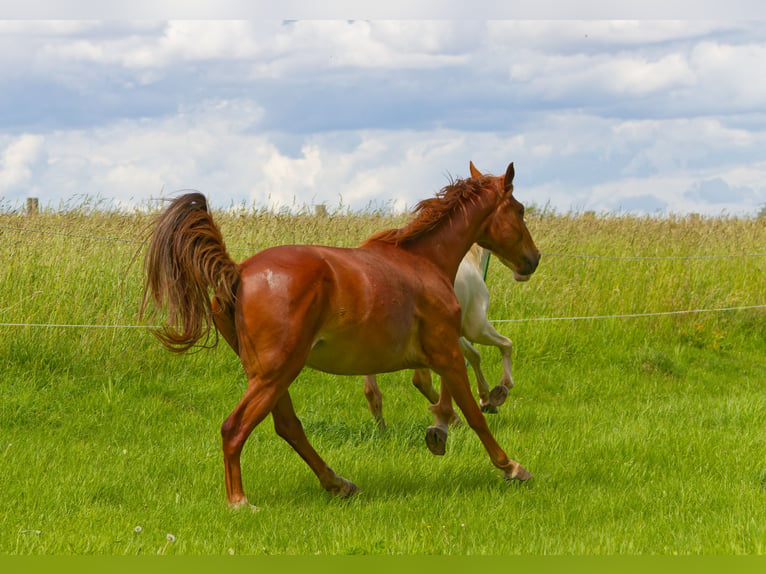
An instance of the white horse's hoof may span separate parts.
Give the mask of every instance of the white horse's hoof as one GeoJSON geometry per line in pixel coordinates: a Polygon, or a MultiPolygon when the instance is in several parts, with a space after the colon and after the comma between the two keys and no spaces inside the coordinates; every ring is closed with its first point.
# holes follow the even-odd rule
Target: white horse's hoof
{"type": "Polygon", "coordinates": [[[498,385],[491,390],[490,395],[490,404],[493,406],[498,407],[502,405],[505,401],[507,397],[509,392],[507,388],[502,386],[498,385]]]}

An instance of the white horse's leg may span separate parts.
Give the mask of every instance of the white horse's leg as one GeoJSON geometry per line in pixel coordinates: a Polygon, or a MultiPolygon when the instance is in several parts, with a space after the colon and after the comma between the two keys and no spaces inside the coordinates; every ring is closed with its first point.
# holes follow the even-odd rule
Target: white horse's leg
{"type": "Polygon", "coordinates": [[[483,411],[492,413],[505,401],[509,389],[513,387],[511,356],[512,352],[512,342],[494,329],[487,319],[489,304],[489,291],[483,279],[480,267],[481,251],[472,252],[461,263],[455,282],[455,291],[462,308],[462,334],[465,341],[461,340],[461,349],[476,375],[481,407],[483,411]],[[469,343],[475,343],[499,347],[503,364],[503,376],[498,386],[489,391],[489,386],[480,368],[480,357],[478,351],[469,343]]]}
{"type": "Polygon", "coordinates": [[[382,412],[382,394],[377,384],[375,375],[367,375],[364,379],[364,393],[367,400],[369,408],[375,419],[379,429],[382,431],[386,430],[386,426],[382,412]]]}
{"type": "MultiPolygon", "coordinates": [[[[503,375],[498,386],[490,390],[488,399],[485,403],[482,386],[488,383],[473,364],[479,365],[478,352],[472,347],[471,356],[465,355],[477,375],[482,409],[486,412],[496,412],[496,407],[502,405],[508,394],[508,390],[513,387],[512,368],[512,344],[511,340],[497,332],[487,319],[489,304],[489,292],[476,266],[470,267],[466,265],[463,273],[457,277],[455,286],[462,309],[462,336],[472,343],[498,347],[501,353],[503,366],[503,375]]],[[[461,349],[465,352],[469,348],[461,343],[461,349]]]]}
{"type": "Polygon", "coordinates": [[[471,367],[475,375],[477,384],[477,389],[480,400],[480,406],[483,412],[497,412],[490,402],[490,392],[489,385],[481,369],[481,357],[478,351],[465,337],[461,337],[459,341],[461,350],[466,360],[471,367]]]}
{"type": "Polygon", "coordinates": [[[512,355],[513,345],[511,340],[503,335],[497,332],[485,318],[485,323],[480,331],[475,334],[475,338],[470,339],[475,343],[497,347],[501,353],[503,368],[503,375],[498,385],[491,390],[490,395],[490,403],[496,407],[502,405],[508,394],[508,390],[514,386],[512,374],[512,355]]]}

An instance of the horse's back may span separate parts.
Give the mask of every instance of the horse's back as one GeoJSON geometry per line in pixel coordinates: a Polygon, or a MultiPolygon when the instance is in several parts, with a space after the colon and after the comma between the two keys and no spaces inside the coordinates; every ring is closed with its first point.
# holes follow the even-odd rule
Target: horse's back
{"type": "Polygon", "coordinates": [[[241,262],[240,273],[243,285],[258,285],[258,289],[268,288],[286,294],[296,295],[303,290],[323,290],[328,294],[337,298],[353,297],[359,304],[355,307],[368,307],[379,303],[375,298],[390,299],[391,295],[405,294],[416,297],[418,292],[428,288],[433,279],[424,278],[422,272],[424,263],[407,254],[397,253],[395,249],[381,250],[357,248],[345,248],[311,245],[285,245],[268,248],[241,262]]]}

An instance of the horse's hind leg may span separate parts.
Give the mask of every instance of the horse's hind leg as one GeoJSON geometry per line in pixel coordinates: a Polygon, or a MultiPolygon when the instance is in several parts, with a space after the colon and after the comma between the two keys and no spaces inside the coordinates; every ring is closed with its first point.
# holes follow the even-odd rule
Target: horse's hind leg
{"type": "Polygon", "coordinates": [[[221,429],[225,471],[225,482],[228,504],[232,507],[238,507],[248,504],[242,485],[240,459],[243,446],[254,428],[271,412],[282,394],[286,391],[287,385],[266,384],[264,380],[259,378],[255,378],[250,381],[247,391],[234,410],[222,425],[221,429]]]}
{"type": "Polygon", "coordinates": [[[375,375],[366,375],[365,378],[364,389],[364,393],[368,403],[369,409],[376,421],[378,427],[380,431],[386,430],[386,424],[382,412],[382,394],[377,384],[375,375]]]}
{"type": "Polygon", "coordinates": [[[427,446],[432,453],[439,456],[444,455],[446,451],[446,445],[448,434],[448,427],[456,421],[460,420],[452,405],[452,398],[446,386],[442,384],[438,401],[428,409],[433,413],[435,421],[433,425],[429,426],[426,432],[426,442],[427,446]]]}
{"type": "Polygon", "coordinates": [[[330,468],[309,443],[302,426],[294,411],[289,393],[285,392],[280,398],[272,412],[273,421],[276,433],[288,442],[310,467],[318,478],[323,488],[335,495],[342,497],[347,497],[358,491],[358,487],[349,481],[339,476],[330,468]]]}

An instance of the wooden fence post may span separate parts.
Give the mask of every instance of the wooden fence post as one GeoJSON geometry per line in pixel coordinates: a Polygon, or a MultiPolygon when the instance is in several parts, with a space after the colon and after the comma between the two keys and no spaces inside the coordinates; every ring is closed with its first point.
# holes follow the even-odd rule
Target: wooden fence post
{"type": "Polygon", "coordinates": [[[33,215],[37,215],[39,211],[39,205],[38,198],[26,198],[26,215],[28,216],[33,215]]]}

